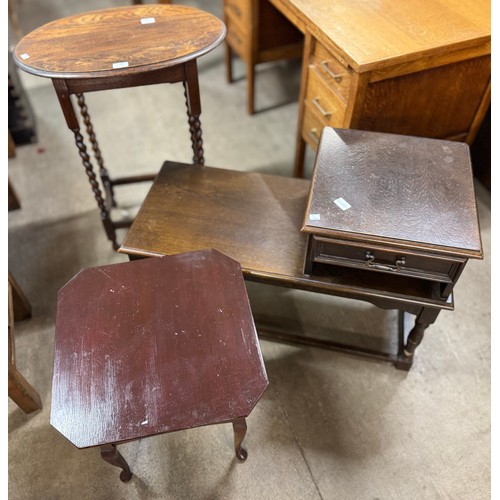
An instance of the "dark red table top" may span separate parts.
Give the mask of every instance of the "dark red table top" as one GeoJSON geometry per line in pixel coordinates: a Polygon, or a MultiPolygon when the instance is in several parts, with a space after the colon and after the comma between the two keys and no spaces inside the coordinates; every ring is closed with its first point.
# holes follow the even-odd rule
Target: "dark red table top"
{"type": "Polygon", "coordinates": [[[268,385],[267,377],[239,263],[214,249],[110,265],[83,270],[59,291],[56,322],[54,370],[52,392],[51,424],[77,447],[82,448],[108,443],[117,443],[161,433],[225,422],[248,416],[268,385]]]}

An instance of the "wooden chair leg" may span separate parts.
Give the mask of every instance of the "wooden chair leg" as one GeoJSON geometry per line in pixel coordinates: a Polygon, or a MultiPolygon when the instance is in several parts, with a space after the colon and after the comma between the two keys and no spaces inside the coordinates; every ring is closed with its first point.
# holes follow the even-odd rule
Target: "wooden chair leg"
{"type": "Polygon", "coordinates": [[[8,273],[9,295],[9,299],[12,300],[13,314],[13,319],[17,321],[25,319],[30,318],[32,314],[32,310],[31,305],[21,288],[13,276],[9,271],[8,273]]]}
{"type": "Polygon", "coordinates": [[[29,413],[41,409],[42,407],[41,399],[38,393],[31,385],[21,374],[14,365],[9,364],[8,371],[8,395],[24,412],[29,413]]]}
{"type": "Polygon", "coordinates": [[[10,181],[10,179],[8,179],[8,211],[16,210],[21,208],[19,197],[16,191],[10,181]]]}
{"type": "Polygon", "coordinates": [[[24,412],[29,413],[41,409],[42,407],[41,399],[38,393],[16,368],[15,363],[14,328],[14,323],[16,319],[24,319],[31,316],[31,306],[21,289],[9,271],[8,282],[8,395],[24,412]]]}

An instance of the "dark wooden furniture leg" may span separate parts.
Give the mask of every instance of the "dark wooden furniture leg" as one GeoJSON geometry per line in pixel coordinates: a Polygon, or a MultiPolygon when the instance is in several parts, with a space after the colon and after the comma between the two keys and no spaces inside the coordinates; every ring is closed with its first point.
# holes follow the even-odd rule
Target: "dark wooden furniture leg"
{"type": "Polygon", "coordinates": [[[422,341],[426,330],[431,324],[435,322],[440,311],[440,309],[428,308],[425,307],[417,314],[414,326],[410,331],[404,345],[402,354],[399,358],[395,365],[397,369],[409,370],[413,363],[414,355],[415,351],[422,341]]]}
{"type": "Polygon", "coordinates": [[[234,434],[234,441],[236,457],[240,462],[244,462],[247,458],[248,454],[246,450],[241,446],[247,431],[247,426],[245,418],[238,418],[232,422],[233,426],[234,434]]]}
{"type": "Polygon", "coordinates": [[[225,44],[225,55],[226,77],[227,81],[229,84],[233,83],[232,61],[232,52],[231,48],[227,42],[225,44]]]}
{"type": "Polygon", "coordinates": [[[53,79],[52,81],[67,123],[68,128],[73,132],[78,150],[90,184],[99,208],[101,220],[108,238],[112,243],[115,250],[119,248],[116,238],[115,228],[111,219],[111,215],[103,197],[94,169],[87,151],[83,136],[80,131],[80,127],[78,121],[70,96],[70,94],[65,81],[60,79],[53,79]]]}
{"type": "Polygon", "coordinates": [[[123,469],[120,475],[120,480],[123,482],[127,482],[132,478],[132,474],[128,465],[126,461],[117,449],[116,444],[108,444],[104,445],[101,445],[100,448],[101,457],[110,464],[123,469]]]}
{"type": "Polygon", "coordinates": [[[82,93],[76,94],[77,100],[84,123],[86,127],[86,130],[94,152],[94,155],[99,166],[99,175],[105,190],[111,201],[113,207],[117,206],[114,196],[113,186],[110,180],[108,171],[105,167],[101,152],[99,147],[89,113],[88,112],[88,108],[85,101],[83,92],[82,93]]]}
{"type": "Polygon", "coordinates": [[[38,393],[16,368],[15,357],[14,328],[14,323],[16,319],[25,319],[31,316],[31,306],[22,292],[19,286],[11,274],[9,272],[8,287],[8,395],[24,412],[29,413],[41,409],[42,407],[41,399],[38,393]]]}
{"type": "Polygon", "coordinates": [[[188,117],[189,129],[190,129],[193,153],[193,163],[203,165],[204,163],[204,155],[202,135],[201,124],[199,117],[201,113],[201,103],[199,89],[198,76],[196,60],[192,60],[184,64],[186,77],[183,83],[185,94],[188,117]]]}

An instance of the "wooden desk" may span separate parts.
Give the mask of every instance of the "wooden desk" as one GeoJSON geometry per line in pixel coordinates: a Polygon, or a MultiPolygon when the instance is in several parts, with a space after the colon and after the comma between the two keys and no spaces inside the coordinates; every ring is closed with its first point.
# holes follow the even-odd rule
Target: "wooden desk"
{"type": "Polygon", "coordinates": [[[491,47],[490,0],[445,0],[438,2],[431,0],[403,2],[396,0],[380,0],[372,2],[354,2],[350,0],[268,0],[305,34],[305,41],[299,106],[295,174],[302,177],[306,143],[316,151],[321,130],[325,126],[349,128],[472,142],[480,126],[490,101],[490,59],[491,47]]]}
{"type": "Polygon", "coordinates": [[[255,98],[255,68],[256,64],[285,59],[300,58],[303,51],[303,34],[266,0],[224,0],[224,22],[227,27],[227,32],[225,57],[227,81],[233,83],[232,62],[233,51],[239,55],[246,64],[247,78],[247,109],[249,114],[253,114],[255,110],[254,102],[255,98]]]}
{"type": "MultiPolygon", "coordinates": [[[[453,310],[453,294],[444,299],[440,292],[440,284],[434,281],[420,280],[387,274],[382,281],[378,273],[343,268],[332,273],[326,268],[323,274],[307,275],[303,273],[308,237],[301,229],[307,204],[310,185],[308,180],[169,162],[165,162],[132,225],[119,251],[134,258],[170,255],[205,248],[214,248],[240,262],[245,279],[262,283],[366,301],[383,308],[396,309],[417,316],[425,309],[429,324],[435,320],[440,310],[453,310]]],[[[398,353],[380,352],[317,339],[308,339],[269,329],[267,325],[257,325],[260,335],[268,338],[352,352],[395,363],[397,368],[410,369],[414,357],[405,355],[406,338],[412,339],[411,331],[416,331],[406,314],[401,323],[398,353]]]]}
{"type": "Polygon", "coordinates": [[[235,453],[240,462],[248,457],[241,445],[246,432],[246,419],[268,386],[268,381],[239,263],[216,251],[210,249],[175,256],[102,266],[83,270],[59,291],[57,309],[51,415],[50,423],[78,448],[100,447],[102,458],[123,470],[120,477],[123,482],[131,478],[130,467],[115,447],[118,443],[201,426],[233,422],[235,453]]]}
{"type": "Polygon", "coordinates": [[[111,209],[117,205],[114,195],[114,186],[153,180],[156,174],[132,176],[112,179],[105,165],[83,93],[155,84],[183,82],[194,163],[205,163],[200,119],[201,107],[196,60],[220,44],[225,37],[226,29],[222,21],[212,14],[191,7],[176,5],[139,5],[86,12],[48,23],[25,36],[16,46],[14,57],[16,64],[28,73],[52,79],[68,127],[74,134],[75,142],[99,209],[102,222],[108,238],[117,250],[116,229],[130,226],[131,220],[112,220],[111,209]],[[104,195],[101,191],[71,98],[72,94],[76,95],[78,104],[99,170],[104,195]]]}

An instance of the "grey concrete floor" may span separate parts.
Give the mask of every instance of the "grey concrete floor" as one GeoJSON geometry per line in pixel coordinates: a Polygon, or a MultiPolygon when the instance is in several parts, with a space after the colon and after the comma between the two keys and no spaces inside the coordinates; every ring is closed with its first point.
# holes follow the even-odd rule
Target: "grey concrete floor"
{"type": "MultiPolygon", "coordinates": [[[[8,400],[8,494],[11,499],[381,499],[485,499],[490,497],[490,193],[477,183],[476,190],[485,259],[469,262],[456,288],[454,312],[443,312],[425,336],[410,373],[399,371],[389,364],[316,348],[290,346],[262,340],[261,345],[270,381],[269,388],[248,419],[247,462],[239,465],[232,454],[232,427],[226,424],[153,437],[120,446],[135,475],[128,485],[118,481],[118,470],[102,461],[96,449],[78,450],[49,425],[56,291],[82,268],[128,260],[113,251],[105,236],[88,182],[50,81],[20,73],[36,117],[38,142],[18,147],[16,157],[9,160],[9,176],[20,197],[22,208],[8,214],[9,267],[33,305],[33,317],[15,324],[17,367],[40,393],[44,409],[28,415],[8,400]]],[[[207,165],[291,176],[293,163],[300,62],[261,65],[257,78],[257,115],[246,115],[246,85],[242,63],[236,61],[235,74],[241,77],[233,85],[226,84],[222,46],[199,60],[203,132],[207,165]]],[[[89,94],[87,100],[106,163],[112,174],[156,172],[165,159],[191,161],[182,86],[162,85],[89,94]]],[[[380,310],[369,304],[248,283],[254,314],[287,320],[291,330],[316,335],[365,341],[373,345],[394,344],[396,312],[380,310]]],[[[16,0],[21,26],[25,33],[46,22],[78,12],[121,4],[118,0],[99,1],[16,0]]],[[[117,195],[122,206],[133,212],[146,194],[148,185],[123,188],[117,195]]],[[[221,15],[220,0],[189,0],[190,4],[221,15]]],[[[308,151],[309,168],[314,156],[308,151]]]]}

